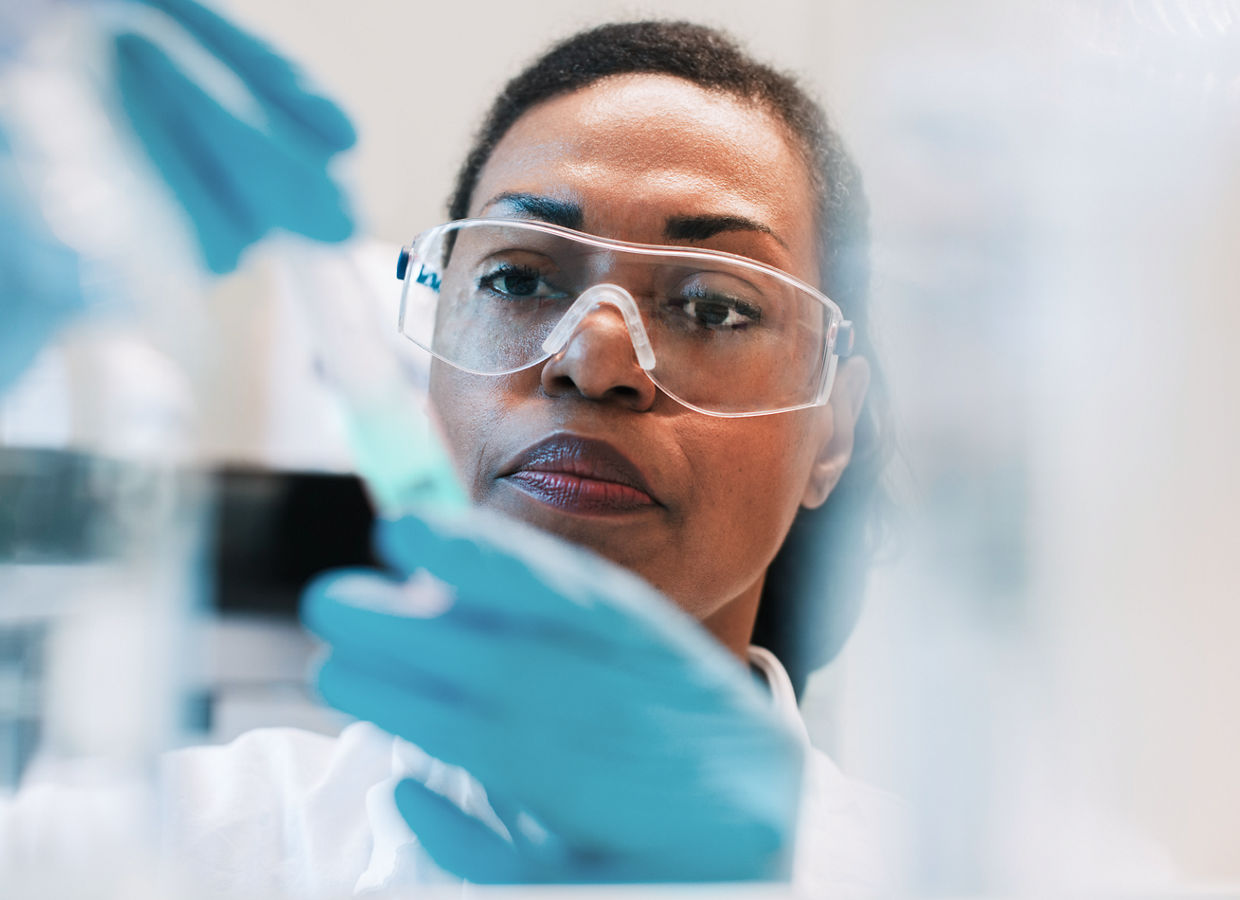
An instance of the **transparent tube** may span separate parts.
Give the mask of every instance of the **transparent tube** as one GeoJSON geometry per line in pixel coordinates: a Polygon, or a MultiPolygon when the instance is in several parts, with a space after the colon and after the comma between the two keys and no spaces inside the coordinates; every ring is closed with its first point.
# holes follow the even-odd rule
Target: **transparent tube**
{"type": "Polygon", "coordinates": [[[348,440],[358,470],[380,514],[392,519],[412,510],[432,508],[442,511],[461,509],[469,502],[441,441],[429,403],[423,376],[401,361],[396,325],[399,284],[394,277],[391,304],[343,302],[342,298],[367,297],[372,290],[346,247],[325,247],[291,239],[281,247],[282,271],[291,295],[309,323],[316,359],[345,419],[348,440]],[[380,315],[390,305],[390,317],[380,315]]]}

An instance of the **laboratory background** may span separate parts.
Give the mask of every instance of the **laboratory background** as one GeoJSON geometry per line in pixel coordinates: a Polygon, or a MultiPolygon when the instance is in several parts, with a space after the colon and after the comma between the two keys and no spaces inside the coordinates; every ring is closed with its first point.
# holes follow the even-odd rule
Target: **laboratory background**
{"type": "MultiPolygon", "coordinates": [[[[871,579],[859,625],[840,655],[812,678],[802,705],[813,739],[850,775],[906,797],[919,835],[912,868],[928,892],[982,893],[1012,887],[1206,888],[1240,883],[1240,355],[1240,4],[1226,0],[1059,0],[1043,3],[768,0],[764,2],[416,3],[247,0],[220,7],[298,61],[352,117],[360,138],[337,172],[356,193],[363,240],[354,242],[357,301],[391,318],[399,301],[396,249],[441,220],[457,166],[496,89],[555,38],[605,20],[679,17],[725,28],[762,59],[798,75],[825,104],[862,169],[872,209],[875,341],[891,385],[899,446],[888,476],[900,510],[871,579]]],[[[12,511],[45,452],[123,444],[172,454],[178,418],[193,412],[207,423],[192,452],[212,476],[138,487],[166,495],[158,536],[182,567],[148,575],[167,584],[193,573],[193,623],[173,626],[193,740],[223,742],[264,724],[337,731],[345,720],[316,702],[305,677],[317,648],[295,620],[298,588],[317,569],[368,560],[368,501],[355,479],[348,443],[296,305],[301,284],[286,260],[259,248],[231,276],[206,285],[184,270],[166,272],[166,289],[205,298],[178,326],[211,337],[211,364],[119,325],[71,328],[0,401],[0,486],[12,511]],[[96,392],[83,409],[83,370],[96,392]]],[[[0,691],[11,703],[0,762],[15,768],[21,755],[17,627],[0,637],[0,691]]],[[[58,456],[57,484],[73,479],[72,462],[58,456]]],[[[82,702],[83,729],[99,711],[82,702]]]]}

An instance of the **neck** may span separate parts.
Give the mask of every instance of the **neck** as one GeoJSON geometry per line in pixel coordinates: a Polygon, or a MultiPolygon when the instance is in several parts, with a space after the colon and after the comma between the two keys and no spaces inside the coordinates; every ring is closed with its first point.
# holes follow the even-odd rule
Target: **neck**
{"type": "Polygon", "coordinates": [[[765,575],[753,585],[737,597],[725,604],[702,621],[702,625],[734,655],[744,664],[748,666],[748,649],[751,640],[765,577],[765,575]]]}

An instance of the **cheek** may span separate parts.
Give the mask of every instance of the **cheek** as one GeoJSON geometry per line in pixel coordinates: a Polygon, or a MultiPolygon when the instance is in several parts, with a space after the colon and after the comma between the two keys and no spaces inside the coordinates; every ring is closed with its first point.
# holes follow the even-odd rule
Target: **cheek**
{"type": "Polygon", "coordinates": [[[713,469],[719,474],[712,479],[718,490],[742,502],[750,503],[766,518],[791,519],[809,476],[817,445],[812,423],[798,412],[738,421],[745,423],[729,438],[721,439],[714,446],[726,449],[726,454],[713,469]]]}
{"type": "Polygon", "coordinates": [[[686,522],[686,541],[701,558],[711,558],[717,568],[698,583],[704,590],[701,602],[738,592],[761,576],[778,550],[798,510],[816,453],[813,430],[795,414],[784,414],[782,423],[773,419],[734,420],[696,443],[696,452],[690,451],[696,485],[692,515],[686,522]]]}
{"type": "Polygon", "coordinates": [[[467,488],[476,501],[486,479],[484,463],[486,450],[514,404],[512,378],[483,377],[464,373],[437,360],[432,365],[429,381],[429,396],[432,408],[438,420],[446,448],[467,488]]]}

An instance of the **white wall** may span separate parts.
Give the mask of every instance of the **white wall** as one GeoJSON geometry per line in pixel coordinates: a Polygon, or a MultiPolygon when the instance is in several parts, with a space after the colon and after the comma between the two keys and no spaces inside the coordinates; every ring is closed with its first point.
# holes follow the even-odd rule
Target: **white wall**
{"type": "Polygon", "coordinates": [[[373,235],[402,243],[418,231],[444,220],[447,196],[470,139],[499,87],[555,40],[590,25],[621,18],[686,18],[727,27],[761,55],[799,69],[812,53],[811,36],[805,27],[811,5],[810,0],[772,0],[763,3],[692,0],[635,3],[544,0],[537,2],[493,2],[432,3],[359,0],[348,4],[326,0],[248,0],[233,5],[235,15],[267,35],[276,35],[279,45],[306,62],[353,116],[361,137],[351,168],[373,235]]]}

